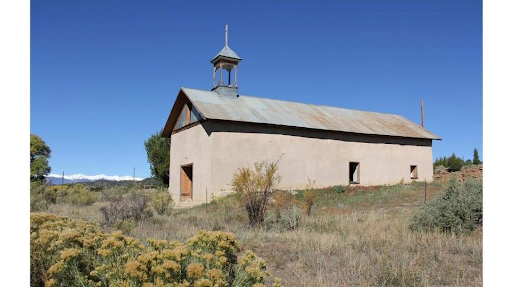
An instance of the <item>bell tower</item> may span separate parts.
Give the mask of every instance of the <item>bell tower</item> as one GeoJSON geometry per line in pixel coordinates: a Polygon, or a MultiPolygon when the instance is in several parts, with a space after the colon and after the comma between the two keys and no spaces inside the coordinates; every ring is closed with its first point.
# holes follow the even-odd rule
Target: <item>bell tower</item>
{"type": "Polygon", "coordinates": [[[228,25],[226,25],[225,32],[225,47],[210,61],[213,65],[213,86],[212,91],[216,92],[222,96],[234,97],[234,98],[238,97],[238,87],[237,83],[238,75],[238,63],[242,60],[228,45],[228,25]]]}

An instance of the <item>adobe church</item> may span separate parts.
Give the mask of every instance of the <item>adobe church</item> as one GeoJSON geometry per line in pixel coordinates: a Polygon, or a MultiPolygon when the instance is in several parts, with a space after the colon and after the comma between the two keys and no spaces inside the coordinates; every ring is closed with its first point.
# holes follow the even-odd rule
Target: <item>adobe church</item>
{"type": "Polygon", "coordinates": [[[252,167],[255,162],[279,160],[278,173],[283,177],[278,188],[286,190],[303,189],[309,179],[315,180],[315,187],[355,184],[367,185],[395,184],[402,181],[406,183],[416,180],[433,181],[433,169],[432,141],[440,138],[417,124],[399,115],[379,113],[240,95],[238,89],[238,66],[242,59],[228,45],[226,25],[225,47],[210,61],[213,65],[213,87],[210,91],[181,87],[163,130],[163,136],[170,139],[170,171],[169,190],[177,206],[189,206],[209,202],[214,198],[231,193],[231,178],[239,167],[252,167]]]}

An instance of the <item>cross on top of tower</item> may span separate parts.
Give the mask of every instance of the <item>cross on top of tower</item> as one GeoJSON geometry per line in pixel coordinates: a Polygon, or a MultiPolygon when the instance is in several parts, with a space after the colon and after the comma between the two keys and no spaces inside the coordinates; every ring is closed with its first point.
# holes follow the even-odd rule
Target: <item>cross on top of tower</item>
{"type": "Polygon", "coordinates": [[[221,57],[224,57],[228,59],[235,60],[238,62],[242,60],[242,58],[237,55],[228,45],[228,25],[226,25],[225,30],[225,45],[223,49],[211,60],[211,63],[215,64],[221,57]]]}

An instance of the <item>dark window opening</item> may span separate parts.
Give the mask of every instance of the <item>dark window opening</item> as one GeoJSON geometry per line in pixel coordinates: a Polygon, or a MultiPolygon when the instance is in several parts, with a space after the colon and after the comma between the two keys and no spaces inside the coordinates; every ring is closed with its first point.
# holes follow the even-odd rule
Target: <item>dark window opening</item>
{"type": "Polygon", "coordinates": [[[202,119],[201,115],[198,111],[194,106],[190,106],[186,104],[183,108],[176,122],[175,126],[173,130],[177,130],[190,124],[197,122],[202,119]]]}
{"type": "Polygon", "coordinates": [[[413,179],[418,179],[417,166],[415,165],[411,165],[410,168],[410,178],[413,179]]]}
{"type": "Polygon", "coordinates": [[[349,165],[349,183],[360,183],[360,164],[357,162],[350,162],[349,165]]]}
{"type": "Polygon", "coordinates": [[[193,191],[193,168],[192,164],[187,166],[183,166],[181,167],[180,176],[180,181],[181,199],[192,199],[193,191]]]}

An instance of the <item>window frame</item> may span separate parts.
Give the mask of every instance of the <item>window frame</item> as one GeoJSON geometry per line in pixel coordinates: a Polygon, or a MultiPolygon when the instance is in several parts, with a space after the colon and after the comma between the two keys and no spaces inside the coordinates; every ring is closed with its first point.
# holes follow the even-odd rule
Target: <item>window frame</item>
{"type": "Polygon", "coordinates": [[[416,165],[410,165],[410,179],[416,179],[420,178],[418,176],[418,166],[416,165]]]}
{"type": "Polygon", "coordinates": [[[361,166],[360,162],[349,162],[349,184],[359,184],[361,183],[360,172],[361,166]],[[351,167],[354,163],[356,166],[354,172],[352,172],[351,167]],[[356,176],[355,181],[353,174],[356,173],[356,176]],[[351,178],[352,176],[352,181],[350,180],[351,178]]]}

